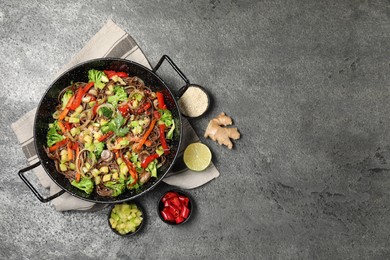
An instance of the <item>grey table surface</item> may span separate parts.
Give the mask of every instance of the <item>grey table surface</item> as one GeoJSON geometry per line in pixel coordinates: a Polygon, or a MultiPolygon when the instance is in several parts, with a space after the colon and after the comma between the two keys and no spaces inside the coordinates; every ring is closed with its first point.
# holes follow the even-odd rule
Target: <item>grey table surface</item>
{"type": "MultiPolygon", "coordinates": [[[[84,1],[23,1],[1,0],[0,5],[0,145],[1,149],[0,192],[0,259],[304,259],[390,259],[390,5],[389,1],[283,1],[279,0],[253,1],[194,0],[176,1],[84,1]],[[111,232],[107,225],[107,209],[92,213],[80,212],[56,212],[50,204],[40,203],[17,176],[17,171],[26,165],[26,160],[10,127],[11,123],[36,106],[55,73],[74,56],[110,18],[134,37],[154,66],[163,54],[170,55],[192,82],[206,87],[214,98],[212,110],[203,118],[190,122],[201,137],[210,119],[223,111],[232,117],[242,136],[231,151],[207,139],[201,138],[212,150],[215,163],[221,174],[217,179],[190,192],[196,201],[197,209],[192,221],[179,228],[168,226],[159,220],[156,211],[156,200],[169,187],[163,184],[140,199],[147,211],[147,223],[142,233],[132,238],[121,238],[111,232]]],[[[172,87],[181,84],[172,79],[172,87]]]]}

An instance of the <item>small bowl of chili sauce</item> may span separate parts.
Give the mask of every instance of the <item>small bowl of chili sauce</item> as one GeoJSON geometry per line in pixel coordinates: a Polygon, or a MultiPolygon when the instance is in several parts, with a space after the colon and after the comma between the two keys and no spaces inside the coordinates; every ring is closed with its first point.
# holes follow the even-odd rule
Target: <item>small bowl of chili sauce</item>
{"type": "Polygon", "coordinates": [[[193,210],[193,201],[190,195],[185,192],[180,190],[174,189],[175,190],[170,190],[164,193],[161,197],[158,203],[158,215],[162,221],[170,225],[180,225],[186,223],[190,218],[192,214],[193,210]]]}

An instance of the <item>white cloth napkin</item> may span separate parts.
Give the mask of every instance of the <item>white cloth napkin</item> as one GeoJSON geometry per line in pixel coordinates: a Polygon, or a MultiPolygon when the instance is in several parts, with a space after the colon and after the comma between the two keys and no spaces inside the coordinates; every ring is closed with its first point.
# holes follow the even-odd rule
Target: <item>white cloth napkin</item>
{"type": "MultiPolygon", "coordinates": [[[[110,19],[102,28],[85,46],[77,55],[56,74],[55,78],[62,74],[66,70],[86,60],[102,57],[117,57],[131,60],[151,69],[149,62],[133,38],[114,23],[110,19]]],[[[200,186],[219,176],[219,172],[212,163],[204,172],[196,172],[178,167],[176,172],[170,171],[163,180],[167,184],[184,189],[192,189],[200,186]]],[[[31,165],[39,161],[34,147],[33,130],[34,121],[36,108],[23,115],[18,121],[10,124],[27,158],[28,164],[31,165]]],[[[57,211],[80,210],[96,210],[103,206],[79,199],[65,192],[64,194],[51,201],[52,204],[57,211]]],[[[41,165],[33,170],[39,181],[42,186],[50,190],[50,195],[56,194],[62,189],[55,184],[45,171],[41,165]]],[[[184,150],[187,145],[193,142],[199,142],[199,139],[189,122],[184,117],[183,124],[183,139],[178,161],[180,163],[181,157],[184,150]]]]}

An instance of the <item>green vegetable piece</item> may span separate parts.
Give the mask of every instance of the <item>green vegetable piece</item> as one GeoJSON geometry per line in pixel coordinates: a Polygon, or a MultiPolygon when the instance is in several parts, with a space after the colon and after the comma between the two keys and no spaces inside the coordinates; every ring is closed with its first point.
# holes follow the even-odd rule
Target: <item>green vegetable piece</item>
{"type": "Polygon", "coordinates": [[[118,114],[118,115],[105,125],[101,127],[102,132],[105,133],[109,132],[110,131],[114,131],[117,136],[122,137],[126,135],[129,131],[129,128],[127,127],[120,128],[125,122],[125,120],[123,116],[119,113],[118,114]]]}
{"type": "Polygon", "coordinates": [[[120,179],[117,182],[111,181],[104,183],[104,185],[112,190],[112,196],[115,197],[119,196],[121,194],[125,191],[125,184],[124,180],[120,179]]]}
{"type": "Polygon", "coordinates": [[[93,69],[88,71],[88,76],[89,82],[94,82],[94,86],[99,89],[103,89],[105,86],[105,82],[106,84],[109,80],[103,71],[93,69]]]}
{"type": "Polygon", "coordinates": [[[157,147],[155,151],[156,151],[156,152],[160,157],[163,153],[164,155],[164,150],[161,145],[157,147]]]}
{"type": "Polygon", "coordinates": [[[100,108],[99,109],[98,113],[101,117],[102,115],[107,118],[112,118],[113,112],[110,108],[106,107],[102,107],[100,108]]]}
{"type": "Polygon", "coordinates": [[[150,172],[151,173],[151,177],[153,177],[157,178],[157,160],[155,160],[150,163],[149,164],[146,170],[150,172]]]}
{"type": "Polygon", "coordinates": [[[113,105],[115,107],[117,106],[118,102],[122,102],[126,100],[127,100],[127,94],[124,89],[124,88],[119,86],[115,86],[114,91],[114,95],[108,97],[107,101],[113,105]]]}
{"type": "Polygon", "coordinates": [[[172,140],[174,131],[175,129],[175,122],[176,121],[172,120],[172,124],[171,128],[168,132],[166,136],[167,139],[172,140]]]}
{"type": "Polygon", "coordinates": [[[62,99],[62,109],[64,109],[68,103],[69,99],[72,97],[73,93],[73,91],[72,90],[68,90],[63,94],[62,99]]]}
{"type": "Polygon", "coordinates": [[[81,190],[82,190],[88,194],[91,194],[93,192],[94,186],[94,182],[90,179],[83,177],[80,178],[82,179],[78,182],[75,181],[77,180],[73,180],[70,184],[77,188],[81,190]]]}
{"type": "Polygon", "coordinates": [[[167,109],[160,109],[159,111],[161,115],[160,119],[159,120],[160,122],[165,124],[168,127],[172,125],[173,123],[173,117],[171,111],[167,109]]]}
{"type": "Polygon", "coordinates": [[[58,125],[58,121],[55,121],[53,124],[49,125],[49,130],[47,134],[47,145],[50,147],[54,145],[56,143],[61,141],[65,139],[65,137],[57,132],[61,131],[58,125]]]}
{"type": "Polygon", "coordinates": [[[105,144],[102,142],[96,142],[98,143],[94,143],[94,148],[92,152],[94,153],[97,159],[99,159],[103,150],[104,150],[105,144]]]}

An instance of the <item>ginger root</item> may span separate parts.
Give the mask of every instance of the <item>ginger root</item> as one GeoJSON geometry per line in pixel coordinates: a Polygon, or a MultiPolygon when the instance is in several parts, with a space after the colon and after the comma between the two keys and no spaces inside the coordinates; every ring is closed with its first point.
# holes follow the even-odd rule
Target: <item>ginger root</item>
{"type": "Polygon", "coordinates": [[[223,112],[218,115],[218,116],[211,120],[210,121],[205,132],[204,137],[206,138],[208,137],[217,142],[221,145],[225,145],[228,149],[232,149],[233,145],[233,144],[230,139],[230,138],[236,140],[240,138],[240,133],[239,133],[237,128],[233,128],[221,127],[223,126],[232,125],[232,119],[223,112]]]}

